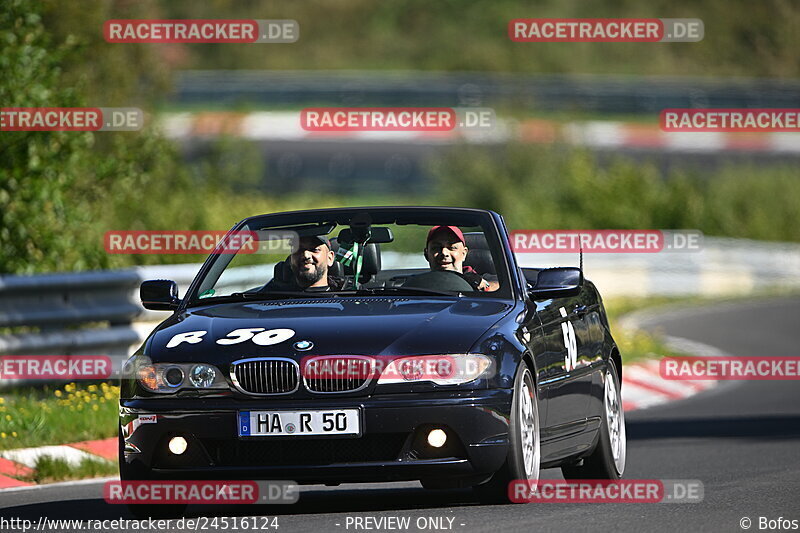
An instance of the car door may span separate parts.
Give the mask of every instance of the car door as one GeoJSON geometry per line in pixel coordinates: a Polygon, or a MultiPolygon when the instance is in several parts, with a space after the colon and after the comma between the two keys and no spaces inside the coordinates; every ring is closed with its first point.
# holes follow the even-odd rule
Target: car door
{"type": "Polygon", "coordinates": [[[576,296],[546,300],[538,303],[538,312],[549,357],[545,384],[547,389],[548,411],[545,423],[551,431],[568,433],[582,429],[582,422],[587,418],[591,388],[592,374],[586,358],[581,356],[589,349],[589,330],[583,319],[585,312],[580,294],[576,296]]]}

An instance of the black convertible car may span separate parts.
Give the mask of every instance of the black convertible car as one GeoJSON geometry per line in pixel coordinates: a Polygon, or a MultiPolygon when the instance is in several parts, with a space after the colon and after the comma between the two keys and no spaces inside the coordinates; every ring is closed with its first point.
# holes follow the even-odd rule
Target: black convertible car
{"type": "Polygon", "coordinates": [[[207,259],[182,300],[173,281],[146,281],[141,288],[142,302],[147,309],[173,311],[126,364],[120,400],[120,471],[122,480],[175,479],[283,479],[305,484],[405,480],[420,480],[425,488],[474,487],[479,496],[490,501],[508,501],[511,480],[538,480],[540,468],[560,467],[567,478],[620,478],[625,466],[626,446],[624,416],[621,404],[621,356],[610,332],[601,297],[579,268],[520,268],[510,245],[507,227],[498,213],[474,209],[431,207],[371,207],[301,211],[254,216],[239,223],[230,231],[251,233],[261,253],[243,253],[220,248],[207,259]],[[274,247],[276,235],[287,248],[274,247]]]}

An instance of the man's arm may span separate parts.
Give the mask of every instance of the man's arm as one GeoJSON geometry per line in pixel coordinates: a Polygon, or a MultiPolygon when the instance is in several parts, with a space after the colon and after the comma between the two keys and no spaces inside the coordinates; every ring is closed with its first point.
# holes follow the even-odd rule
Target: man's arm
{"type": "Polygon", "coordinates": [[[499,283],[496,281],[489,281],[485,279],[473,269],[469,268],[470,269],[460,274],[475,290],[488,292],[496,291],[499,287],[499,283]]]}

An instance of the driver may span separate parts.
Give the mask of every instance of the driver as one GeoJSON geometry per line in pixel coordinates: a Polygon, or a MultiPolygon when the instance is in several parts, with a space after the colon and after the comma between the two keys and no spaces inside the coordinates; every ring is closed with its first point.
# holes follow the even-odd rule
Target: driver
{"type": "Polygon", "coordinates": [[[469,251],[463,234],[457,226],[445,226],[441,225],[432,227],[428,232],[424,254],[432,271],[450,271],[458,274],[470,284],[474,290],[487,291],[496,291],[500,285],[495,281],[487,281],[471,267],[463,264],[469,251]]]}
{"type": "Polygon", "coordinates": [[[274,278],[262,290],[294,291],[299,290],[322,291],[341,290],[344,285],[344,279],[333,276],[328,276],[328,272],[334,261],[334,253],[331,248],[331,243],[327,237],[321,236],[304,236],[299,239],[298,249],[289,256],[290,267],[293,275],[289,282],[283,282],[274,278]]]}

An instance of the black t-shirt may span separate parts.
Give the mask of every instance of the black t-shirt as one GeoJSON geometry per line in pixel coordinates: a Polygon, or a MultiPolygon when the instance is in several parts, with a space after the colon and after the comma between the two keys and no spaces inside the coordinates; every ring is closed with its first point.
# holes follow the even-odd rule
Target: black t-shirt
{"type": "Polygon", "coordinates": [[[304,288],[299,285],[293,275],[289,282],[285,282],[274,279],[267,283],[261,290],[264,291],[298,291],[321,292],[341,290],[344,288],[345,279],[333,276],[328,276],[328,286],[323,288],[313,287],[304,288]]]}

